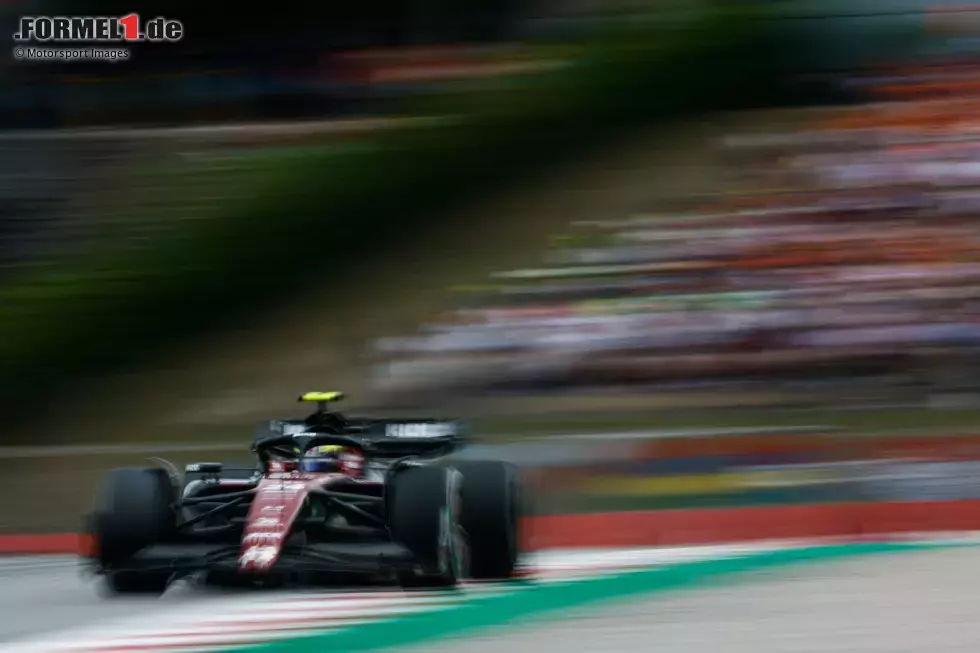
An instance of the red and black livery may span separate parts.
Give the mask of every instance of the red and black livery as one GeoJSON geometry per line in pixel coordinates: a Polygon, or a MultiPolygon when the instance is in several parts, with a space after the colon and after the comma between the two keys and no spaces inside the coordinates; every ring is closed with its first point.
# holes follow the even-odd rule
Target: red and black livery
{"type": "Polygon", "coordinates": [[[173,580],[190,576],[216,584],[276,585],[286,582],[393,582],[412,587],[453,587],[461,580],[503,580],[515,575],[520,546],[519,527],[523,503],[518,470],[505,462],[467,458],[461,424],[449,420],[349,418],[327,407],[343,393],[306,393],[300,400],[318,402],[317,411],[303,419],[274,420],[263,425],[251,446],[257,460],[255,467],[231,468],[216,462],[188,465],[183,473],[165,462],[157,467],[116,469],[109,474],[88,522],[94,545],[87,561],[111,592],[162,594],[173,580]]]}

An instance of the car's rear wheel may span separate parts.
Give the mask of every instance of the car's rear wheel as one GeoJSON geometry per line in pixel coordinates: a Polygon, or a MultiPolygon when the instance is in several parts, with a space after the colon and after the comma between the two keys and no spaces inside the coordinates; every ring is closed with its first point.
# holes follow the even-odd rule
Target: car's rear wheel
{"type": "Polygon", "coordinates": [[[456,461],[452,464],[463,476],[461,497],[462,501],[461,524],[468,540],[470,576],[477,580],[501,580],[513,577],[520,552],[520,520],[524,511],[519,472],[515,466],[500,461],[456,461]]]}
{"type": "Polygon", "coordinates": [[[418,562],[419,569],[399,574],[399,580],[405,588],[454,587],[465,574],[466,548],[459,521],[461,477],[454,469],[433,466],[409,468],[398,473],[390,480],[387,497],[389,525],[393,539],[407,548],[418,562]]]}
{"type": "Polygon", "coordinates": [[[95,543],[95,555],[104,572],[106,589],[115,594],[162,594],[165,590],[171,574],[167,570],[127,568],[127,562],[142,549],[169,537],[175,531],[176,515],[174,508],[175,491],[169,475],[165,470],[153,468],[121,468],[110,472],[103,487],[91,522],[95,543]]]}

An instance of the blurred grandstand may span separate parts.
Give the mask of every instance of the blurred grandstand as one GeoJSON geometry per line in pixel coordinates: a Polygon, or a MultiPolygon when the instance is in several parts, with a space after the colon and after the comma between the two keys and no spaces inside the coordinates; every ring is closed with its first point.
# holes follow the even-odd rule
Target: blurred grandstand
{"type": "Polygon", "coordinates": [[[730,164],[731,188],[694,209],[671,215],[624,216],[623,220],[579,225],[557,239],[542,268],[500,272],[486,288],[467,290],[458,309],[409,336],[376,342],[377,386],[395,392],[439,391],[475,395],[499,392],[599,392],[678,387],[818,389],[814,402],[834,397],[837,402],[904,401],[964,395],[975,401],[980,382],[975,373],[980,360],[980,152],[978,66],[961,63],[872,71],[847,80],[867,98],[867,105],[809,113],[806,124],[787,127],[783,132],[727,139],[721,145],[730,164]]]}

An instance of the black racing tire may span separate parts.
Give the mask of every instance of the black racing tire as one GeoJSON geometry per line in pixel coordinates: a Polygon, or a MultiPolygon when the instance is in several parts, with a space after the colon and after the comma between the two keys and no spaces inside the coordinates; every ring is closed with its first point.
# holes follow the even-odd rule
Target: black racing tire
{"type": "Polygon", "coordinates": [[[108,595],[130,595],[139,594],[160,596],[165,592],[170,580],[170,572],[151,571],[109,570],[104,577],[104,587],[108,595]]]}
{"type": "Polygon", "coordinates": [[[466,554],[463,535],[459,523],[461,476],[454,469],[436,466],[409,468],[396,473],[388,484],[387,507],[389,527],[394,541],[406,547],[418,562],[420,570],[399,574],[399,580],[405,588],[453,588],[466,573],[465,566],[466,554]]]}
{"type": "Polygon", "coordinates": [[[520,554],[521,542],[520,522],[524,512],[519,470],[513,465],[498,461],[453,461],[453,466],[463,475],[461,524],[468,540],[470,577],[476,580],[503,580],[513,577],[520,554]]]}
{"type": "Polygon", "coordinates": [[[117,594],[161,593],[165,590],[170,573],[122,568],[131,557],[143,548],[166,539],[175,532],[176,514],[174,509],[175,489],[167,471],[156,468],[120,468],[110,472],[101,491],[91,523],[95,543],[95,554],[105,574],[107,590],[117,594]]]}

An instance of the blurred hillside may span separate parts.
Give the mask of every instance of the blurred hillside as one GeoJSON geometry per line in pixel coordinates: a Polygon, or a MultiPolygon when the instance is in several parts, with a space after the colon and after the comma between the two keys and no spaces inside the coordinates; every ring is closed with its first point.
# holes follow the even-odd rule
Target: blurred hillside
{"type": "MultiPolygon", "coordinates": [[[[38,391],[115,369],[135,368],[154,356],[172,356],[165,348],[215,328],[233,328],[276,308],[285,297],[324,278],[337,293],[356,264],[395,257],[407,234],[423,239],[458,206],[471,205],[542,167],[571,158],[590,158],[592,150],[642,124],[661,123],[718,106],[751,104],[773,94],[774,70],[766,64],[769,25],[750,9],[699,8],[651,13],[648,20],[559,31],[562,36],[486,49],[486,40],[436,49],[358,53],[356,57],[372,71],[366,86],[397,101],[370,119],[335,117],[326,123],[238,123],[228,126],[196,125],[161,131],[132,131],[119,125],[95,130],[7,132],[3,137],[8,155],[3,277],[0,281],[0,404],[7,415],[27,410],[38,391]],[[468,66],[445,66],[455,58],[470,61],[468,66]]],[[[12,71],[30,78],[20,89],[50,88],[61,98],[70,85],[64,70],[35,67],[12,71]]],[[[156,96],[137,85],[132,95],[142,101],[156,96]]],[[[115,73],[128,78],[142,73],[138,68],[115,73]]],[[[173,66],[177,49],[158,63],[173,66]]],[[[92,88],[105,89],[106,80],[98,78],[92,88]]],[[[225,96],[214,86],[215,100],[225,96]]]]}
{"type": "MultiPolygon", "coordinates": [[[[285,20],[276,26],[252,14],[220,25],[186,2],[139,10],[181,19],[192,36],[173,46],[140,45],[133,67],[8,66],[3,144],[3,218],[0,222],[0,410],[6,418],[25,417],[57,395],[61,412],[28,422],[81,438],[83,417],[100,418],[118,401],[120,437],[133,437],[127,420],[142,414],[141,432],[160,430],[233,422],[269,412],[307,385],[341,385],[369,402],[386,402],[368,383],[369,345],[375,338],[409,330],[445,305],[445,286],[478,281],[501,265],[527,266],[566,222],[698,204],[717,188],[713,122],[726,111],[789,104],[851,101],[850,92],[823,73],[804,77],[803,41],[820,54],[840,24],[823,15],[785,18],[785,6],[751,3],[547,3],[532,6],[490,2],[445,12],[439,3],[393,3],[337,13],[337,8],[283,5],[285,20]]],[[[878,26],[874,36],[844,19],[879,48],[915,32],[907,23],[878,26]]],[[[94,1],[70,6],[71,13],[120,13],[115,3],[94,1]]],[[[107,437],[117,428],[92,421],[92,436],[107,437]]],[[[60,11],[42,3],[32,13],[60,11]]]]}
{"type": "Polygon", "coordinates": [[[536,260],[552,236],[574,220],[610,216],[685,199],[711,190],[721,170],[710,138],[720,127],[698,122],[669,133],[655,128],[644,135],[606,148],[588,162],[573,162],[528,179],[526,187],[506,194],[485,205],[454,212],[444,227],[409,247],[390,247],[345,269],[341,279],[328,276],[312,288],[292,293],[276,309],[213,337],[183,346],[165,360],[88,387],[84,397],[67,405],[65,423],[49,426],[55,433],[69,426],[77,435],[100,440],[131,438],[132,413],[141,414],[141,433],[150,439],[191,437],[202,430],[228,426],[242,428],[263,417],[294,410],[293,397],[304,388],[339,387],[351,393],[352,407],[384,404],[385,396],[372,386],[370,342],[393,332],[408,331],[452,300],[452,285],[478,283],[501,264],[526,265],[536,260]]]}

